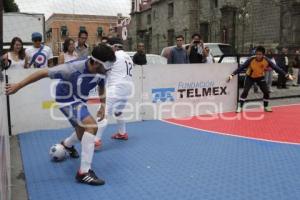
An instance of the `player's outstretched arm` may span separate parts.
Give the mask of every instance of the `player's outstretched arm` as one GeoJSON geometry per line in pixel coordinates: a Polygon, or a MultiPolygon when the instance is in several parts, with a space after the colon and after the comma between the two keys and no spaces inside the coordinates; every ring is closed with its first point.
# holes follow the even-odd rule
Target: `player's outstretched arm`
{"type": "Polygon", "coordinates": [[[233,79],[234,75],[232,74],[228,76],[227,82],[229,82],[233,79]]]}
{"type": "Polygon", "coordinates": [[[23,80],[17,83],[7,84],[5,88],[6,90],[6,94],[9,95],[16,93],[19,90],[27,85],[37,81],[43,78],[48,77],[48,69],[42,69],[30,75],[23,80]]]}
{"type": "Polygon", "coordinates": [[[243,64],[230,75],[228,77],[227,82],[230,82],[233,78],[234,76],[240,73],[245,69],[248,68],[251,62],[254,58],[255,57],[250,57],[252,58],[248,58],[247,61],[246,60],[244,64],[243,64]]]}

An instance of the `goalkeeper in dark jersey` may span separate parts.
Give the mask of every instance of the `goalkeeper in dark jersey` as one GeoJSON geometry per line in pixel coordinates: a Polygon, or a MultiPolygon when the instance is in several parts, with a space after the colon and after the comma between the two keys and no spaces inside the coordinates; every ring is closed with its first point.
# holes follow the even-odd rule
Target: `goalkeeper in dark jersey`
{"type": "Polygon", "coordinates": [[[254,83],[257,83],[263,93],[264,109],[267,112],[272,112],[272,108],[269,105],[270,92],[268,88],[267,84],[265,80],[265,72],[268,67],[269,67],[273,68],[276,72],[283,75],[288,79],[293,80],[293,77],[289,74],[285,72],[271,61],[271,60],[266,57],[265,56],[265,48],[259,45],[256,49],[255,56],[254,56],[250,58],[239,68],[230,75],[228,81],[232,80],[234,76],[238,74],[247,68],[244,89],[241,95],[238,107],[236,112],[239,113],[242,111],[243,107],[244,104],[248,95],[248,93],[254,83]]]}

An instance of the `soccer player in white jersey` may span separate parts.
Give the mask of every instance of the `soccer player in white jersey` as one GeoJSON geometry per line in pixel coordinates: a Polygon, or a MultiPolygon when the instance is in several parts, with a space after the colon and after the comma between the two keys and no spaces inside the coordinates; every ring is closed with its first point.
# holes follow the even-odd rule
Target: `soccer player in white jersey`
{"type": "Polygon", "coordinates": [[[108,44],[112,47],[115,52],[116,57],[116,61],[111,68],[111,70],[107,72],[106,87],[106,103],[102,98],[100,107],[98,113],[104,113],[105,110],[105,116],[98,116],[98,131],[96,137],[95,144],[95,148],[97,149],[101,148],[101,138],[104,131],[107,125],[107,117],[108,115],[112,116],[116,119],[118,128],[117,133],[112,136],[112,139],[124,140],[128,140],[128,135],[126,131],[126,123],[124,119],[124,115],[123,111],[126,105],[128,100],[132,93],[133,89],[132,74],[133,62],[129,55],[124,52],[122,42],[119,38],[109,38],[108,44]]]}
{"type": "MultiPolygon", "coordinates": [[[[78,158],[79,155],[73,145],[81,140],[81,144],[82,148],[81,153],[81,159],[80,168],[76,175],[76,179],[81,183],[93,185],[103,185],[105,182],[96,176],[91,166],[95,145],[95,136],[97,132],[97,125],[96,121],[89,112],[86,104],[88,97],[90,91],[98,85],[100,95],[104,89],[104,81],[106,72],[112,65],[116,58],[113,49],[105,45],[98,45],[100,46],[93,48],[92,57],[84,60],[78,60],[63,64],[50,69],[46,68],[32,74],[20,82],[15,84],[9,84],[6,88],[6,92],[8,95],[16,93],[19,90],[27,85],[47,77],[60,80],[56,87],[56,93],[55,98],[62,112],[68,119],[74,128],[74,132],[67,138],[61,142],[72,158],[78,158]]],[[[98,116],[103,114],[97,113],[98,116]]]]}

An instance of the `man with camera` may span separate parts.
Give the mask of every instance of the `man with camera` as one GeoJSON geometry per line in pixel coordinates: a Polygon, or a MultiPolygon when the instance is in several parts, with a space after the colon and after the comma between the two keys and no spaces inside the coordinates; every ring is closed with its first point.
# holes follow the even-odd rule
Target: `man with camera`
{"type": "Polygon", "coordinates": [[[188,47],[187,50],[189,58],[190,63],[204,63],[205,59],[204,52],[204,44],[201,36],[199,35],[201,34],[193,34],[192,38],[192,42],[191,43],[188,47]]]}

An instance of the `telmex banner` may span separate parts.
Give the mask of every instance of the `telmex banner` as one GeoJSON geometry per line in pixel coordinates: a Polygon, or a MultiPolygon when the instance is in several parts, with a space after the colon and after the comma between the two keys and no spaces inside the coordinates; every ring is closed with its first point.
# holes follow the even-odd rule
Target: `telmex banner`
{"type": "MultiPolygon", "coordinates": [[[[226,80],[229,74],[237,68],[237,64],[189,64],[187,65],[157,65],[135,66],[132,72],[133,76],[133,81],[132,88],[133,93],[129,97],[129,102],[124,110],[124,113],[128,121],[154,120],[158,119],[177,118],[183,118],[207,114],[234,111],[236,107],[237,91],[237,80],[227,83],[226,80]]],[[[54,100],[55,88],[56,80],[44,79],[24,88],[16,94],[11,96],[11,114],[13,129],[13,134],[17,134],[40,129],[52,129],[70,127],[69,123],[60,112],[54,100]]],[[[9,82],[18,82],[38,69],[25,69],[23,70],[8,70],[9,78],[9,82]]],[[[88,104],[90,112],[95,116],[99,104],[97,88],[90,93],[88,104]]],[[[108,120],[113,123],[113,119],[108,120]]]]}

